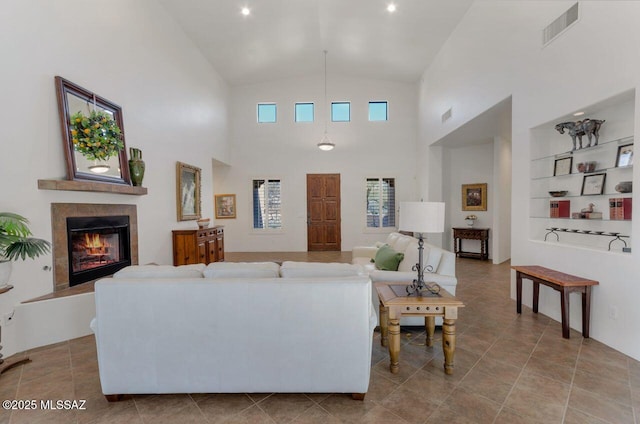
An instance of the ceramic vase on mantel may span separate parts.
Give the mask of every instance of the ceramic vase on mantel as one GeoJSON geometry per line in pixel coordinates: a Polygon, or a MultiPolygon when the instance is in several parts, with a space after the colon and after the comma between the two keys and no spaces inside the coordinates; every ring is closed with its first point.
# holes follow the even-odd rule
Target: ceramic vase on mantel
{"type": "Polygon", "coordinates": [[[133,186],[142,186],[143,179],[145,170],[145,163],[142,159],[142,150],[132,147],[129,149],[130,155],[129,165],[130,175],[133,186]]]}

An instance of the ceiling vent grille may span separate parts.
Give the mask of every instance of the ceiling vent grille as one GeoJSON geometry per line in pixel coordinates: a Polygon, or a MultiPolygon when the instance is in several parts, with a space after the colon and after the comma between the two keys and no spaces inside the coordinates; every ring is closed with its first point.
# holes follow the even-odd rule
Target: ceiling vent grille
{"type": "Polygon", "coordinates": [[[579,14],[579,3],[577,2],[549,25],[543,29],[543,37],[542,41],[543,47],[548,44],[562,33],[578,20],[579,14]]]}

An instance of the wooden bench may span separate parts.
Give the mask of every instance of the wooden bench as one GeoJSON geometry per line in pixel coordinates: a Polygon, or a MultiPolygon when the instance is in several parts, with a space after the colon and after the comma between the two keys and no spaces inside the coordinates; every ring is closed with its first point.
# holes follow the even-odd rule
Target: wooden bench
{"type": "Polygon", "coordinates": [[[582,334],[584,338],[589,338],[590,303],[591,293],[591,286],[598,285],[598,281],[587,279],[539,266],[512,266],[516,273],[517,307],[517,313],[520,314],[522,309],[522,279],[525,278],[533,281],[533,312],[538,314],[539,285],[542,284],[559,291],[561,296],[562,334],[564,338],[570,338],[569,308],[569,294],[572,292],[578,292],[582,294],[582,334]]]}

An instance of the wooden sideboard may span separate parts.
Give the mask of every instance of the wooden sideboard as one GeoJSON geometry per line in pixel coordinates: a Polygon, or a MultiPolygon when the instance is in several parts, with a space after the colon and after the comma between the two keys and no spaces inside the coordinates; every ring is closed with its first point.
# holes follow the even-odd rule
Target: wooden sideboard
{"type": "Polygon", "coordinates": [[[193,230],[173,230],[173,262],[174,266],[201,263],[206,264],[224,261],[224,233],[223,226],[213,226],[215,227],[193,230]]]}
{"type": "Polygon", "coordinates": [[[479,228],[462,227],[458,228],[453,228],[453,233],[455,254],[459,257],[465,257],[476,258],[484,260],[488,260],[488,252],[489,228],[479,228]],[[480,240],[481,248],[481,252],[466,252],[462,250],[462,239],[480,240]]]}

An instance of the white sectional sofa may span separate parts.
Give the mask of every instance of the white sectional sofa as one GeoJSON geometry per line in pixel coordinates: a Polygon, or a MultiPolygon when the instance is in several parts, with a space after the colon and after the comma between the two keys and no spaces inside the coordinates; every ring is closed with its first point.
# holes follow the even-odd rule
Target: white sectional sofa
{"type": "MultiPolygon", "coordinates": [[[[373,246],[361,246],[352,248],[352,263],[363,267],[373,282],[394,282],[410,284],[417,276],[417,271],[413,271],[412,267],[418,263],[418,242],[417,238],[394,232],[387,236],[386,241],[377,243],[373,246]],[[394,251],[404,254],[404,258],[400,263],[397,271],[381,270],[377,269],[373,261],[379,248],[387,243],[394,251]]],[[[434,282],[438,284],[448,292],[455,296],[457,281],[455,274],[455,254],[451,252],[424,242],[423,265],[429,268],[424,273],[425,282],[434,282]]],[[[406,317],[401,319],[401,325],[424,325],[424,320],[418,317],[406,317]]],[[[372,291],[374,305],[376,305],[376,314],[379,301],[376,291],[372,291]]],[[[439,325],[442,320],[438,320],[439,325]]]]}
{"type": "Polygon", "coordinates": [[[284,263],[281,268],[275,263],[245,264],[214,263],[207,266],[172,267],[140,266],[128,267],[110,277],[95,282],[96,317],[91,325],[96,337],[100,378],[103,392],[109,400],[116,400],[127,394],[294,392],[351,393],[362,399],[369,386],[373,329],[378,325],[371,300],[372,283],[359,266],[339,264],[318,264],[284,263]],[[288,276],[288,270],[295,270],[295,276],[288,276]]]}

